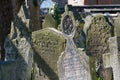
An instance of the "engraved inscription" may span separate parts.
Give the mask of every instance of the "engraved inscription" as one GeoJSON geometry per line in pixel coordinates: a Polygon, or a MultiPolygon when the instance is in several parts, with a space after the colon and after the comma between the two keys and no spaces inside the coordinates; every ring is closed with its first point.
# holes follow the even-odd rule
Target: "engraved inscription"
{"type": "Polygon", "coordinates": [[[49,36],[42,36],[44,37],[40,37],[35,40],[34,41],[33,43],[35,47],[36,47],[43,53],[52,53],[53,51],[53,54],[58,47],[58,43],[59,44],[61,43],[59,41],[61,40],[57,39],[55,40],[51,38],[51,39],[47,37],[49,36]]]}
{"type": "Polygon", "coordinates": [[[85,64],[86,64],[86,60],[85,62],[81,62],[83,61],[80,56],[80,53],[82,53],[82,51],[79,53],[73,40],[73,38],[75,34],[76,33],[74,33],[76,29],[74,28],[75,26],[73,24],[74,21],[72,20],[73,18],[69,15],[65,15],[65,17],[63,19],[64,24],[63,22],[62,25],[63,31],[65,38],[66,36],[67,41],[66,48],[62,55],[61,56],[58,61],[58,66],[59,76],[59,80],[91,80],[89,74],[89,70],[88,72],[87,68],[85,64]],[[71,35],[73,36],[68,36],[71,35]]]}

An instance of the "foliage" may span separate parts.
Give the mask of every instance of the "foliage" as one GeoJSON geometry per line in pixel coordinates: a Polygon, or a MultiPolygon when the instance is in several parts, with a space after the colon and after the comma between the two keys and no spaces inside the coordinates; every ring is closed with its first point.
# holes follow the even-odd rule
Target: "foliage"
{"type": "Polygon", "coordinates": [[[102,80],[99,76],[97,80],[102,80]]]}
{"type": "Polygon", "coordinates": [[[49,13],[53,15],[57,25],[56,29],[60,23],[60,14],[59,10],[58,3],[54,2],[53,4],[49,9],[49,13]]]}
{"type": "Polygon", "coordinates": [[[54,9],[54,16],[57,23],[57,27],[60,23],[60,14],[59,10],[58,3],[56,3],[54,9]]]}

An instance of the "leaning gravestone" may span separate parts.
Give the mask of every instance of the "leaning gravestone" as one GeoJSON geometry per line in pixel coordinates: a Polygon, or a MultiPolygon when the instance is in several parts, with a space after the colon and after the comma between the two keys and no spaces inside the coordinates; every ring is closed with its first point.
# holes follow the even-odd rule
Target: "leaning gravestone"
{"type": "MultiPolygon", "coordinates": [[[[14,14],[14,19],[11,25],[11,31],[9,35],[7,37],[5,41],[5,45],[4,45],[6,53],[5,54],[6,61],[15,61],[16,65],[14,66],[16,66],[14,70],[15,75],[10,73],[8,74],[10,75],[14,75],[15,77],[15,79],[13,80],[30,80],[31,78],[32,65],[33,57],[33,52],[31,46],[31,34],[29,26],[29,19],[26,19],[23,8],[23,7],[22,5],[18,13],[19,14],[14,14]]],[[[4,80],[3,78],[2,80],[4,80]]]]}
{"type": "Polygon", "coordinates": [[[76,47],[75,43],[73,42],[73,38],[75,34],[76,29],[75,26],[75,22],[74,18],[69,15],[73,15],[73,13],[71,12],[67,12],[67,15],[65,12],[63,15],[62,22],[61,22],[63,34],[67,41],[66,48],[64,52],[63,52],[59,58],[58,64],[59,80],[91,80],[90,72],[89,67],[89,63],[88,58],[89,57],[85,56],[85,52],[81,51],[83,50],[78,50],[76,47]]]}
{"type": "Polygon", "coordinates": [[[57,66],[57,62],[61,52],[64,51],[65,47],[65,42],[66,44],[65,38],[63,37],[61,32],[53,28],[47,28],[37,31],[33,32],[32,34],[33,46],[34,50],[36,53],[34,55],[34,61],[36,65],[37,63],[39,70],[40,74],[39,75],[43,78],[40,80],[59,80],[58,77],[57,66]],[[40,75],[41,74],[43,75],[40,75]]]}

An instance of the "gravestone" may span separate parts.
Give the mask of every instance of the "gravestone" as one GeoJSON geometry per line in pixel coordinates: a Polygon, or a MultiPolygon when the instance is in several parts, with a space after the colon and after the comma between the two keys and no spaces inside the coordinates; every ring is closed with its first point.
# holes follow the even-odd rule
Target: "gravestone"
{"type": "Polygon", "coordinates": [[[107,68],[112,67],[113,72],[113,76],[114,80],[119,80],[120,78],[120,73],[119,75],[120,71],[120,67],[119,56],[119,51],[118,46],[119,48],[118,44],[119,40],[118,42],[119,38],[120,37],[115,37],[117,36],[113,37],[110,37],[109,40],[109,46],[110,50],[109,54],[104,54],[103,57],[104,61],[103,59],[104,63],[104,66],[107,68]]]}
{"type": "Polygon", "coordinates": [[[49,13],[49,14],[46,15],[42,25],[42,28],[46,28],[49,27],[53,28],[57,28],[57,25],[56,20],[55,20],[53,15],[49,13]]]}
{"type": "Polygon", "coordinates": [[[115,36],[120,36],[120,31],[119,33],[120,27],[119,28],[120,24],[120,13],[118,16],[113,18],[114,19],[114,23],[115,29],[114,27],[115,36]]]}
{"type": "Polygon", "coordinates": [[[66,44],[65,38],[63,37],[61,32],[53,28],[47,28],[37,31],[33,32],[32,35],[33,46],[34,50],[36,53],[34,55],[34,63],[38,65],[39,71],[41,73],[38,75],[44,78],[41,80],[59,80],[58,77],[57,66],[57,62],[61,52],[64,51],[65,47],[65,42],[66,44]]]}
{"type": "MultiPolygon", "coordinates": [[[[30,80],[31,78],[32,65],[33,57],[33,52],[31,46],[31,34],[29,26],[29,19],[26,19],[23,8],[23,7],[22,5],[18,13],[19,14],[14,14],[14,19],[12,23],[11,24],[11,31],[9,35],[7,37],[5,41],[5,46],[4,44],[5,50],[5,57],[6,61],[15,61],[16,63],[16,69],[13,71],[16,73],[15,78],[15,80],[30,80]]],[[[10,73],[8,74],[13,75],[15,74],[11,74],[10,73]]]]}
{"type": "Polygon", "coordinates": [[[16,71],[15,73],[16,67],[16,62],[14,61],[3,61],[5,62],[1,61],[0,62],[0,80],[18,80],[16,77],[16,71]]]}
{"type": "MultiPolygon", "coordinates": [[[[95,63],[96,67],[96,71],[94,71],[98,73],[97,74],[99,77],[105,80],[107,80],[107,78],[112,78],[108,76],[110,72],[111,73],[112,76],[112,74],[111,72],[113,72],[109,69],[106,69],[103,65],[103,63],[102,54],[109,53],[109,45],[108,40],[110,36],[111,38],[112,34],[112,29],[113,31],[112,27],[114,26],[111,26],[108,20],[108,18],[102,15],[97,15],[93,17],[91,23],[90,22],[89,26],[87,30],[86,39],[86,48],[87,54],[91,56],[96,58],[95,62],[96,64],[95,63]]],[[[95,76],[93,74],[91,75],[95,76]]],[[[96,73],[94,73],[95,75],[96,73]]]]}
{"type": "Polygon", "coordinates": [[[62,26],[62,28],[63,34],[67,41],[66,46],[66,48],[64,52],[60,54],[62,55],[59,58],[58,62],[58,66],[59,80],[91,80],[89,65],[89,61],[88,58],[82,50],[78,50],[76,47],[75,43],[73,42],[73,38],[75,34],[75,32],[76,30],[74,17],[70,16],[74,14],[71,12],[66,13],[68,14],[64,13],[63,15],[61,24],[62,26]]]}
{"type": "Polygon", "coordinates": [[[100,15],[96,15],[98,16],[93,17],[91,24],[90,23],[89,27],[87,31],[86,44],[86,48],[89,55],[93,55],[100,54],[108,53],[109,51],[108,38],[111,37],[111,31],[112,27],[109,23],[104,16],[100,15]]]}

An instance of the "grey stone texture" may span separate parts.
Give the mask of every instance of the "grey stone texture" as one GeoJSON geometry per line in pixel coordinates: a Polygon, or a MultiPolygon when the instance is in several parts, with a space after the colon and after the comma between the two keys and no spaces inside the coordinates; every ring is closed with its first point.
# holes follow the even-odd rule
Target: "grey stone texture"
{"type": "Polygon", "coordinates": [[[0,80],[18,80],[16,77],[16,71],[15,73],[16,67],[16,62],[12,61],[5,61],[7,62],[0,61],[0,80]]]}
{"type": "Polygon", "coordinates": [[[120,27],[119,28],[120,24],[120,13],[118,16],[113,18],[114,19],[114,23],[115,29],[114,27],[115,36],[120,36],[120,31],[119,33],[120,27]]]}
{"type": "MultiPolygon", "coordinates": [[[[92,79],[95,75],[97,73],[96,77],[98,76],[99,77],[105,80],[109,80],[107,79],[111,80],[112,78],[112,70],[109,68],[105,68],[103,65],[103,63],[102,54],[109,53],[110,50],[109,47],[108,39],[112,36],[113,36],[112,33],[114,34],[113,31],[114,33],[113,25],[111,25],[108,19],[109,18],[102,15],[94,15],[96,16],[92,17],[92,21],[90,17],[86,18],[90,21],[91,21],[89,25],[89,27],[85,26],[87,30],[85,31],[87,31],[86,36],[86,51],[88,55],[93,57],[95,58],[94,61],[96,63],[94,63],[96,67],[95,66],[95,71],[96,73],[90,74],[93,76],[92,79]]],[[[89,64],[91,65],[91,69],[93,64],[89,64]]]]}
{"type": "Polygon", "coordinates": [[[110,37],[109,40],[109,44],[110,48],[109,46],[110,50],[110,53],[108,54],[104,54],[103,57],[104,61],[103,59],[104,63],[104,66],[107,68],[112,67],[113,72],[113,76],[114,80],[119,80],[120,78],[120,73],[119,75],[120,71],[120,67],[119,56],[118,43],[118,38],[120,38],[116,36],[114,37],[110,37]]]}
{"type": "Polygon", "coordinates": [[[69,12],[65,13],[64,12],[61,23],[62,27],[62,30],[63,34],[67,41],[66,46],[66,48],[64,52],[60,54],[62,55],[59,58],[58,62],[58,66],[59,80],[91,80],[90,70],[89,65],[89,59],[82,50],[78,50],[76,47],[75,43],[73,42],[73,38],[75,34],[76,28],[75,24],[75,20],[73,16],[73,13],[69,12]]]}
{"type": "MultiPolygon", "coordinates": [[[[61,32],[53,28],[47,28],[37,31],[33,32],[32,35],[33,48],[35,52],[34,57],[34,63],[38,65],[37,66],[39,70],[40,74],[38,74],[41,78],[43,80],[59,80],[58,78],[57,63],[59,57],[61,52],[63,52],[65,48],[65,45],[66,41],[64,37],[63,37],[61,32]]],[[[35,75],[37,75],[36,73],[35,75]]]]}
{"type": "Polygon", "coordinates": [[[105,17],[101,15],[99,15],[95,16],[92,20],[92,23],[90,25],[88,30],[87,31],[86,44],[87,46],[86,47],[88,54],[93,55],[99,54],[103,54],[109,52],[108,38],[111,37],[111,32],[112,26],[110,25],[105,17]]]}
{"type": "MultiPolygon", "coordinates": [[[[9,75],[6,77],[6,76],[2,76],[2,79],[1,80],[8,80],[8,79],[11,79],[11,80],[30,80],[31,79],[32,63],[33,62],[33,52],[31,47],[31,32],[29,27],[29,19],[26,19],[25,14],[24,14],[23,6],[22,5],[19,11],[18,14],[14,14],[14,19],[11,25],[11,31],[10,34],[7,37],[5,41],[5,44],[4,47],[5,47],[5,51],[6,52],[5,55],[7,56],[5,58],[6,61],[14,61],[15,62],[15,64],[14,63],[11,63],[11,65],[10,66],[7,66],[7,65],[10,65],[6,63],[7,65],[1,65],[1,66],[4,66],[3,71],[6,70],[6,71],[9,71],[9,67],[12,68],[12,65],[14,65],[15,68],[14,70],[12,69],[14,74],[11,73],[7,73],[9,75]],[[13,74],[15,78],[14,79],[12,77],[13,77],[13,74]],[[10,76],[11,74],[12,76],[10,76]],[[7,68],[8,67],[8,68],[7,68]],[[6,69],[7,69],[7,70],[6,69]]],[[[1,73],[3,75],[4,74],[4,72],[1,73]]]]}

